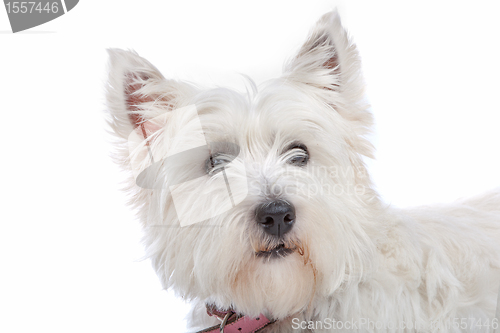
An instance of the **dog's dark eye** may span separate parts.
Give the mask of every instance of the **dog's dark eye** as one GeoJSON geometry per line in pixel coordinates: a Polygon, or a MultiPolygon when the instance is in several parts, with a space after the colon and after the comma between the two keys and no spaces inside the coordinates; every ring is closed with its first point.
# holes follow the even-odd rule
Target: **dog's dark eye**
{"type": "Polygon", "coordinates": [[[302,144],[298,143],[294,143],[287,148],[287,153],[290,157],[287,159],[287,163],[296,166],[305,166],[307,163],[309,159],[309,154],[306,146],[302,144]]]}
{"type": "Polygon", "coordinates": [[[223,154],[215,154],[211,156],[206,160],[205,165],[205,169],[207,173],[207,174],[212,175],[221,171],[226,165],[230,163],[232,159],[227,156],[223,154]]]}

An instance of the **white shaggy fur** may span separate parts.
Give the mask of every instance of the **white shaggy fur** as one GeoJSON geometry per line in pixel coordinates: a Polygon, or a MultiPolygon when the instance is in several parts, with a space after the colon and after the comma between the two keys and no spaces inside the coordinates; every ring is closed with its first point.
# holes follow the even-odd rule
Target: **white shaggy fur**
{"type": "MultiPolygon", "coordinates": [[[[227,170],[227,177],[248,181],[248,195],[235,186],[232,193],[246,198],[229,211],[219,210],[216,217],[187,227],[180,227],[169,186],[172,172],[177,180],[199,178],[198,186],[186,186],[181,194],[186,202],[192,203],[193,211],[213,210],[199,185],[210,187],[215,197],[223,194],[216,184],[222,173],[207,174],[203,168],[209,155],[199,156],[177,168],[155,168],[148,176],[158,189],[139,188],[131,171],[127,190],[145,231],[144,246],[164,287],[173,289],[185,298],[193,301],[192,329],[207,327],[218,322],[206,314],[204,304],[209,303],[250,316],[262,313],[278,321],[264,332],[310,332],[309,328],[292,330],[293,320],[321,321],[329,318],[346,323],[364,319],[386,326],[334,330],[341,332],[493,332],[486,327],[455,327],[452,322],[463,319],[493,320],[500,281],[500,190],[451,204],[401,210],[385,205],[374,191],[362,159],[373,155],[373,148],[365,137],[373,122],[363,95],[363,86],[356,47],[348,37],[335,11],[322,17],[297,56],[286,65],[283,76],[265,84],[252,94],[244,95],[228,89],[202,89],[186,83],[166,79],[150,63],[133,52],[110,49],[110,71],[108,91],[109,124],[117,136],[117,162],[130,170],[130,159],[147,159],[137,151],[129,152],[127,141],[135,126],[143,124],[152,151],[182,151],[194,137],[204,136],[208,142],[229,142],[237,144],[242,150],[227,170]],[[295,244],[300,249],[285,257],[268,260],[254,255],[260,250],[276,246],[276,240],[264,234],[254,221],[253,213],[257,204],[276,198],[292,201],[297,213],[296,224],[284,238],[286,245],[295,244]],[[292,153],[283,152],[292,142],[301,142],[309,148],[310,160],[305,167],[289,166],[287,161],[292,153]],[[189,105],[196,105],[203,132],[196,129],[194,117],[178,115],[161,118],[162,114],[189,105]],[[402,323],[420,328],[402,329],[402,323]]],[[[314,332],[331,331],[317,326],[314,332]]]]}

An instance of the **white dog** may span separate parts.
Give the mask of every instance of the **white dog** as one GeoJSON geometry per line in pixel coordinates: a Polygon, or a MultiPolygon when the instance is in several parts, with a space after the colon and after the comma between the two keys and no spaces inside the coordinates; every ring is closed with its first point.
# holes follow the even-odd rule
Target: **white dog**
{"type": "Polygon", "coordinates": [[[203,332],[491,332],[499,325],[495,313],[500,281],[500,190],[451,204],[402,210],[386,206],[374,190],[362,159],[373,155],[373,146],[364,138],[372,126],[372,116],[364,99],[357,49],[349,40],[335,11],[322,17],[296,56],[288,63],[282,76],[257,89],[245,94],[222,88],[202,89],[187,83],[165,79],[156,68],[132,51],[110,50],[111,56],[108,94],[109,124],[118,137],[118,162],[130,171],[129,194],[145,231],[145,249],[164,287],[171,288],[194,304],[191,319],[193,330],[206,328],[203,332]]]}

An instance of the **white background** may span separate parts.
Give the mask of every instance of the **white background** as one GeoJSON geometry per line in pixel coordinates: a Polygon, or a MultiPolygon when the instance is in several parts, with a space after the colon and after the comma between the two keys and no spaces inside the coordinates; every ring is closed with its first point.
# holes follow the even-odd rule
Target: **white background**
{"type": "Polygon", "coordinates": [[[250,74],[258,83],[280,74],[282,63],[296,51],[317,19],[324,13],[337,6],[362,55],[364,71],[376,121],[377,160],[369,163],[376,185],[387,202],[397,206],[415,205],[450,200],[484,191],[500,185],[500,79],[500,24],[497,1],[452,2],[436,1],[403,2],[367,1],[178,1],[101,1],[83,0],[65,16],[23,33],[11,34],[6,12],[0,8],[0,85],[1,139],[0,310],[0,332],[183,332],[187,306],[171,292],[163,291],[147,260],[141,261],[140,231],[120,189],[123,176],[109,157],[111,147],[105,131],[103,88],[105,84],[106,47],[133,48],[162,70],[165,76],[212,84],[243,84],[239,73],[250,74]]]}

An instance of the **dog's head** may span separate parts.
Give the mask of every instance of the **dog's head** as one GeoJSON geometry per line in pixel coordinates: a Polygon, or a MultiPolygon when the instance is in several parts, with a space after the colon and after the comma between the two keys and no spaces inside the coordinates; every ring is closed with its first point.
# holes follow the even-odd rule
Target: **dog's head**
{"type": "Polygon", "coordinates": [[[276,318],[282,318],[305,309],[318,297],[328,296],[352,283],[358,283],[371,263],[374,247],[371,239],[376,230],[369,219],[369,213],[377,209],[378,199],[373,191],[362,160],[363,156],[372,156],[372,147],[365,138],[373,120],[364,99],[358,54],[341,25],[337,14],[333,12],[322,17],[296,56],[288,63],[282,76],[245,95],[228,89],[202,89],[187,83],[167,79],[150,63],[133,52],[110,49],[111,60],[108,93],[109,123],[118,138],[118,160],[130,173],[131,202],[137,209],[144,228],[146,250],[164,286],[171,287],[187,298],[196,298],[249,315],[265,312],[276,318]]]}

